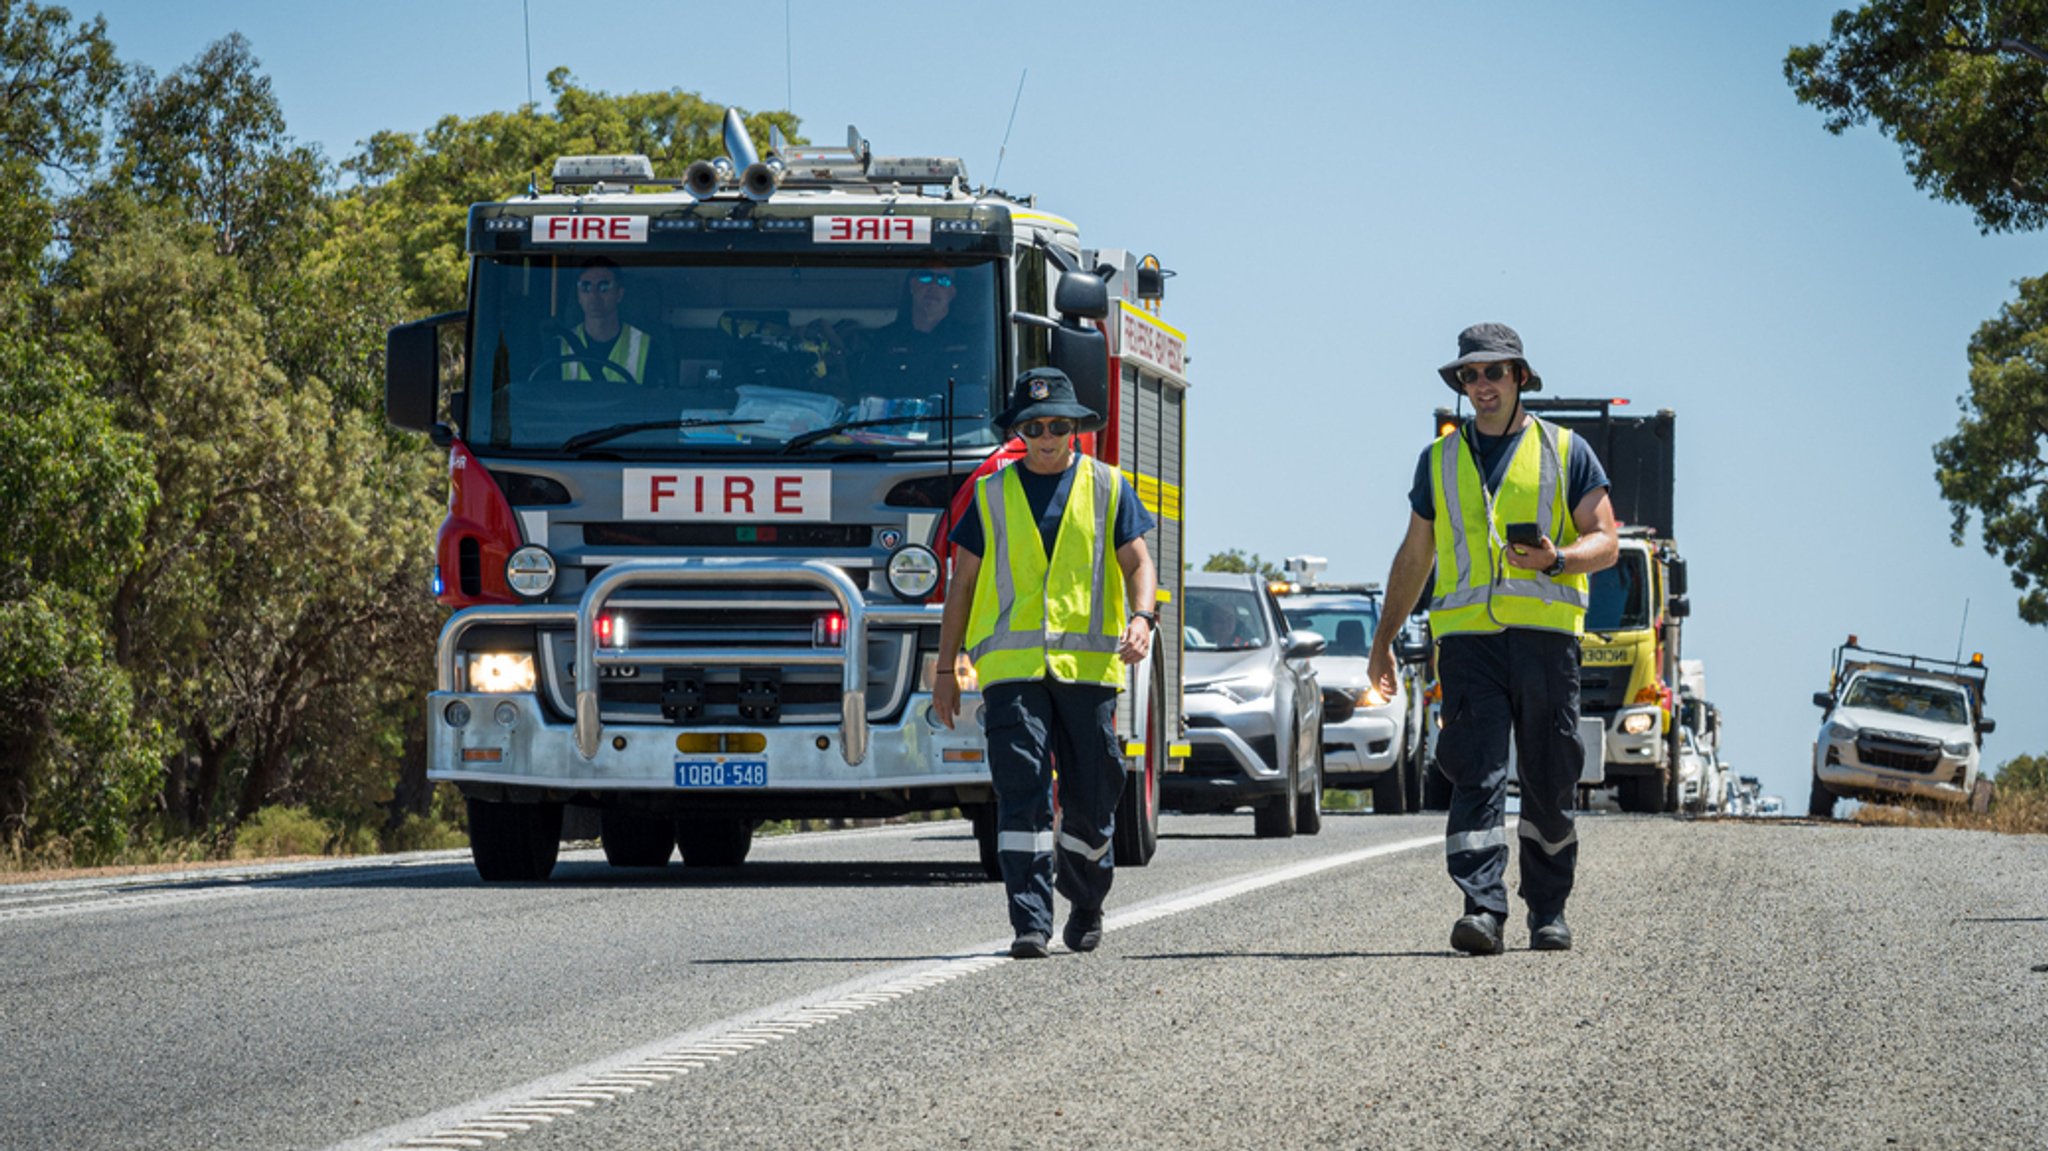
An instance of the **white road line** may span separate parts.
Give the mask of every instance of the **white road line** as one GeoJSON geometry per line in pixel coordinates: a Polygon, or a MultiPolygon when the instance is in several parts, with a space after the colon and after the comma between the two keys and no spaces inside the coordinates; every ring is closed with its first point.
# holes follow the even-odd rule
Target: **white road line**
{"type": "MultiPolygon", "coordinates": [[[[967,948],[962,954],[915,962],[822,989],[644,1045],[362,1135],[331,1147],[327,1151],[391,1151],[395,1149],[495,1145],[515,1133],[636,1092],[639,1079],[663,1082],[865,1010],[1010,962],[1006,938],[967,948]]],[[[1429,835],[1295,863],[1142,902],[1106,916],[1106,928],[1121,930],[1207,906],[1268,887],[1380,857],[1444,844],[1442,835],[1429,835]]]]}

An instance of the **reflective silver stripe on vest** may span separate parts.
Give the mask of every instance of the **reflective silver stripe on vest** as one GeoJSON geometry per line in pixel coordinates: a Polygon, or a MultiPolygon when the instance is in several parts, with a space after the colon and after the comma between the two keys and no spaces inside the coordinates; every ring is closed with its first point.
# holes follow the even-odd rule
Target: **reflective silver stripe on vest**
{"type": "Polygon", "coordinates": [[[645,336],[642,331],[629,325],[626,330],[630,333],[630,339],[626,348],[627,358],[624,365],[638,383],[643,365],[641,361],[642,347],[645,336]]]}
{"type": "MultiPolygon", "coordinates": [[[[1116,491],[1110,484],[1119,478],[1101,461],[1089,457],[1093,479],[1093,521],[1097,526],[1097,537],[1091,558],[1091,598],[1089,632],[1092,637],[1103,632],[1107,574],[1105,570],[1104,553],[1115,526],[1109,520],[1109,503],[1116,491]]],[[[1072,650],[1062,643],[1061,650],[1072,650]]]]}
{"type": "Polygon", "coordinates": [[[1011,541],[1009,537],[1005,499],[1007,477],[1000,470],[982,481],[987,497],[989,523],[983,526],[994,547],[988,548],[996,582],[997,611],[991,637],[971,649],[969,658],[977,660],[989,651],[1018,646],[1033,647],[1035,642],[1021,644],[1011,643],[1010,622],[1016,595],[1015,579],[1010,559],[1011,541]]]}
{"type": "Polygon", "coordinates": [[[1050,830],[1038,832],[1005,830],[999,832],[997,840],[997,851],[1036,854],[1050,853],[1054,846],[1054,834],[1050,830]]]}
{"type": "MultiPolygon", "coordinates": [[[[1557,603],[1563,603],[1584,610],[1588,605],[1588,595],[1575,587],[1556,583],[1546,580],[1534,580],[1523,578],[1502,580],[1497,589],[1498,593],[1557,603]]],[[[1479,589],[1477,599],[1484,599],[1484,589],[1479,589]]]]}
{"type": "Polygon", "coordinates": [[[1115,635],[1068,633],[1049,633],[1046,637],[1045,646],[1048,651],[1095,653],[1115,653],[1119,648],[1122,637],[1115,635]]]}
{"type": "Polygon", "coordinates": [[[1575,824],[1562,840],[1555,842],[1547,840],[1528,818],[1519,820],[1518,829],[1519,836],[1539,848],[1547,855],[1555,855],[1578,840],[1577,829],[1575,824]]]}
{"type": "Polygon", "coordinates": [[[1505,847],[1507,843],[1506,833],[1504,827],[1495,827],[1489,829],[1446,835],[1446,849],[1447,855],[1479,851],[1497,847],[1505,847]]]}
{"type": "Polygon", "coordinates": [[[1558,430],[1540,419],[1532,417],[1532,423],[1539,434],[1540,452],[1539,466],[1538,521],[1539,530],[1544,537],[1555,540],[1553,519],[1560,472],[1558,430]]]}
{"type": "Polygon", "coordinates": [[[1068,852],[1092,862],[1102,859],[1110,851],[1111,842],[1107,839],[1098,847],[1090,847],[1086,841],[1061,829],[1058,838],[1058,845],[1068,852]]]}
{"type": "Polygon", "coordinates": [[[1465,532],[1462,503],[1464,496],[1459,487],[1457,463],[1458,453],[1464,446],[1464,438],[1461,431],[1441,451],[1441,482],[1447,507],[1437,509],[1439,515],[1448,515],[1451,528],[1453,550],[1456,568],[1453,588],[1467,587],[1471,582],[1471,560],[1468,541],[1465,532]]]}

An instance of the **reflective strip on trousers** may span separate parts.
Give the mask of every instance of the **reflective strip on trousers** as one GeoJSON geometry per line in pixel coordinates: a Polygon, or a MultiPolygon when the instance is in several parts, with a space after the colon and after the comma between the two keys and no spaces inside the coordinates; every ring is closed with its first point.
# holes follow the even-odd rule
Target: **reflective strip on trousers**
{"type": "Polygon", "coordinates": [[[1102,859],[1110,849],[1110,841],[1106,840],[1098,847],[1091,847],[1080,838],[1063,830],[1058,834],[1058,844],[1067,851],[1092,862],[1102,859]]]}
{"type": "Polygon", "coordinates": [[[1504,847],[1507,843],[1506,833],[1503,827],[1465,832],[1446,836],[1446,849],[1447,855],[1478,851],[1496,847],[1504,847]]]}
{"type": "Polygon", "coordinates": [[[1577,842],[1578,838],[1576,825],[1568,832],[1562,840],[1554,843],[1546,839],[1528,818],[1523,818],[1518,825],[1518,832],[1521,838],[1529,841],[1548,855],[1556,855],[1567,847],[1577,842]]]}
{"type": "Polygon", "coordinates": [[[1049,853],[1053,850],[1055,840],[1053,832],[1049,830],[1040,832],[1004,830],[999,832],[997,842],[998,851],[1037,854],[1049,853]]]}

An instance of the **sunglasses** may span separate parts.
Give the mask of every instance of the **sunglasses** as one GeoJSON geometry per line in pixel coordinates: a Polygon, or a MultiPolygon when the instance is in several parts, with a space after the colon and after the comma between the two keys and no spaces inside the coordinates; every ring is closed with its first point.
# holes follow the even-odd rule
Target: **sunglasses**
{"type": "Polygon", "coordinates": [[[1482,369],[1470,366],[1462,367],[1456,371],[1456,378],[1460,384],[1467,385],[1472,384],[1482,377],[1490,382],[1498,382],[1513,369],[1509,362],[1496,362],[1482,369]]]}
{"type": "Polygon", "coordinates": [[[921,272],[916,277],[916,282],[920,284],[934,284],[940,287],[953,287],[954,279],[950,274],[927,272],[921,272]]]}
{"type": "Polygon", "coordinates": [[[1025,438],[1039,438],[1045,436],[1063,437],[1073,433],[1076,425],[1073,421],[1060,419],[1034,420],[1019,425],[1017,431],[1025,438]]]}

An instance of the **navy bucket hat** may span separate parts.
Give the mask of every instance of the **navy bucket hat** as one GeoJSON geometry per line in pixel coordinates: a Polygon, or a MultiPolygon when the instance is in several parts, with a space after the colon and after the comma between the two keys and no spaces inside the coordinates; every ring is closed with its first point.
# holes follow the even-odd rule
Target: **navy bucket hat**
{"type": "Polygon", "coordinates": [[[1458,336],[1459,357],[1439,369],[1440,375],[1452,390],[1462,395],[1465,388],[1457,381],[1457,370],[1464,366],[1509,361],[1520,362],[1528,375],[1520,390],[1524,392],[1540,391],[1543,383],[1523,354],[1520,337],[1513,329],[1503,324],[1481,323],[1466,328],[1458,336]]]}
{"type": "Polygon", "coordinates": [[[1106,417],[1081,404],[1069,377],[1057,368],[1037,368],[1021,373],[1013,386],[1009,407],[994,418],[994,424],[1006,433],[1017,425],[1034,419],[1063,418],[1076,420],[1078,432],[1096,431],[1105,425],[1106,417]]]}

